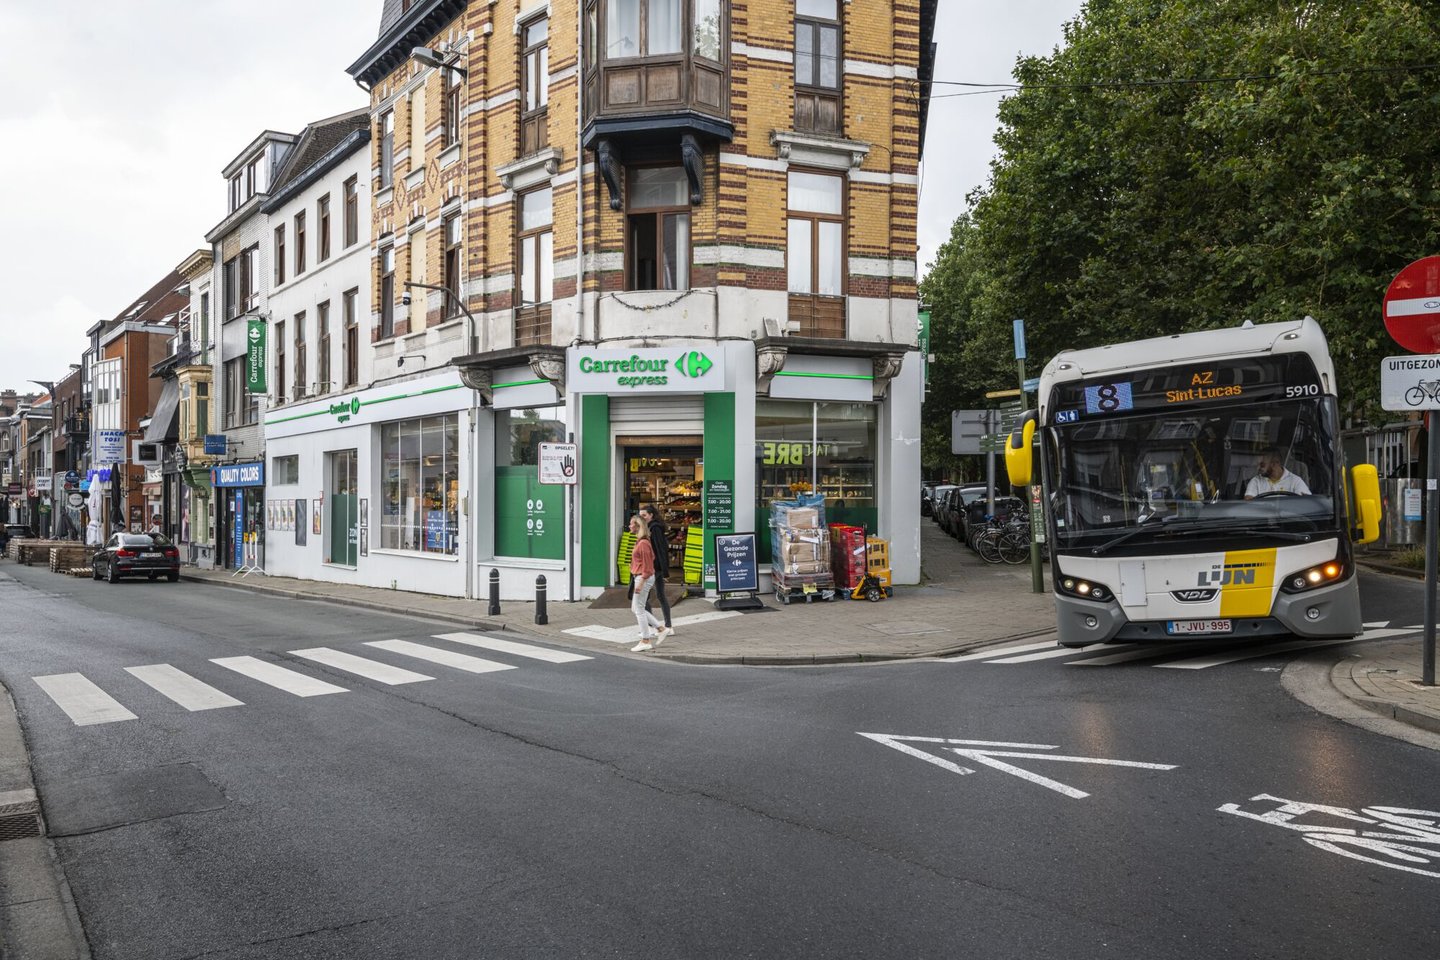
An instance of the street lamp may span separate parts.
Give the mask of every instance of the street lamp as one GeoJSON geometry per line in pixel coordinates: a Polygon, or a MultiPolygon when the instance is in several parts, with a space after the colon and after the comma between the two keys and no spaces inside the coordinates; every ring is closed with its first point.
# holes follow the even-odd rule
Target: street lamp
{"type": "Polygon", "coordinates": [[[462,77],[467,77],[467,70],[456,63],[447,61],[440,52],[425,46],[414,46],[411,52],[411,58],[421,63],[437,68],[455,71],[462,77]]]}
{"type": "MultiPolygon", "coordinates": [[[[446,298],[463,312],[467,319],[468,328],[466,338],[468,351],[471,355],[476,352],[475,333],[477,324],[475,319],[464,303],[462,299],[446,286],[434,285],[410,281],[406,281],[403,285],[406,290],[413,287],[441,292],[446,298]]],[[[402,294],[402,305],[409,305],[411,296],[407,293],[402,294]]]]}

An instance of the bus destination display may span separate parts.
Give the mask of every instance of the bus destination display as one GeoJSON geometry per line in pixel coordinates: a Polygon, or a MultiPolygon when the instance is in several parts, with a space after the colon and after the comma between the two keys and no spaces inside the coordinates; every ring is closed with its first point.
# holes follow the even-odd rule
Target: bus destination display
{"type": "Polygon", "coordinates": [[[1189,407],[1234,402],[1261,402],[1319,397],[1322,393],[1313,363],[1305,354],[1286,354],[1278,356],[1137,371],[1126,379],[1069,382],[1056,385],[1052,399],[1053,423],[1073,423],[1083,419],[1141,411],[1189,407]]]}

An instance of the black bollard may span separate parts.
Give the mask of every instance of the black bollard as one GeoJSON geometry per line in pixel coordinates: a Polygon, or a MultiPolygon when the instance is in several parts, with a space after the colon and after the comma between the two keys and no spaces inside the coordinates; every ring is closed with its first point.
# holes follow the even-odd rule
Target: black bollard
{"type": "Polygon", "coordinates": [[[536,609],[534,622],[538,625],[548,625],[547,605],[547,583],[546,578],[543,574],[536,577],[536,609]]]}
{"type": "Polygon", "coordinates": [[[492,568],[489,577],[489,600],[488,615],[495,616],[501,614],[501,610],[499,594],[500,575],[498,569],[492,568]]]}

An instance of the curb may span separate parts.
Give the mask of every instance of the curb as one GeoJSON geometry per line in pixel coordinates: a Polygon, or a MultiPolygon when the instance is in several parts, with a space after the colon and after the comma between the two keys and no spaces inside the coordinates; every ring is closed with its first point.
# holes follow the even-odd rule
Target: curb
{"type": "Polygon", "coordinates": [[[0,801],[7,820],[34,818],[35,836],[10,839],[0,843],[0,889],[5,894],[0,901],[0,953],[8,960],[91,960],[89,946],[61,863],[51,840],[46,835],[42,808],[34,787],[28,750],[14,701],[6,687],[0,683],[0,759],[4,760],[0,783],[0,801]]]}
{"type": "Polygon", "coordinates": [[[1373,571],[1390,575],[1423,580],[1425,571],[1411,568],[1364,559],[1358,559],[1357,563],[1373,571]]]}
{"type": "Polygon", "coordinates": [[[1430,713],[1413,709],[1403,704],[1375,697],[1367,693],[1353,677],[1354,660],[1341,660],[1331,668],[1330,677],[1333,687],[1355,705],[1371,713],[1434,733],[1440,734],[1440,718],[1430,713]]]}
{"type": "Polygon", "coordinates": [[[245,582],[226,583],[212,578],[187,575],[182,570],[181,579],[188,582],[199,583],[217,587],[239,589],[296,599],[330,603],[404,616],[437,620],[481,630],[496,631],[514,630],[505,623],[479,619],[425,609],[384,604],[366,599],[340,598],[315,592],[275,587],[259,583],[245,582]]]}

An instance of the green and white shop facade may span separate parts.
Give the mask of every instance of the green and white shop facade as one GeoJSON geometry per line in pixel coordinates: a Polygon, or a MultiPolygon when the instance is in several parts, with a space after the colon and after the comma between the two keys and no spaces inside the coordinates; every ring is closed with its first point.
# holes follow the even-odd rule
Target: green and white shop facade
{"type": "Polygon", "coordinates": [[[616,344],[515,348],[461,358],[454,362],[478,398],[475,440],[477,471],[473,488],[475,579],[481,595],[491,569],[499,572],[503,598],[532,599],[537,575],[546,575],[549,599],[587,599],[622,581],[621,540],[629,515],[641,502],[655,502],[668,517],[673,536],[686,524],[693,549],[682,558],[684,534],[677,536],[671,578],[683,577],[683,560],[692,560],[692,586],[714,590],[714,536],[734,532],[757,532],[763,589],[768,588],[769,502],[807,486],[825,496],[829,519],[861,524],[890,540],[893,577],[898,584],[918,582],[921,366],[914,347],[781,337],[757,340],[656,339],[616,344]],[[573,484],[542,484],[538,463],[540,443],[574,443],[573,484]]]}

